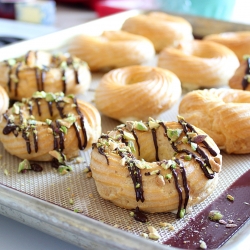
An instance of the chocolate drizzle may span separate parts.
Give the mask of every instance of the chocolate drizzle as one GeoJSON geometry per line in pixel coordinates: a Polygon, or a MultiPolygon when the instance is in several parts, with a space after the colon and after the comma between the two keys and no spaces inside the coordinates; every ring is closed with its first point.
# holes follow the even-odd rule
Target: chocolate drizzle
{"type": "Polygon", "coordinates": [[[246,61],[247,63],[247,67],[245,71],[245,75],[242,80],[242,86],[243,90],[246,90],[249,84],[248,77],[249,74],[250,76],[250,58],[248,57],[246,61]]]}
{"type": "Polygon", "coordinates": [[[156,161],[159,161],[158,149],[157,138],[156,133],[156,129],[153,128],[152,131],[151,129],[154,144],[155,150],[155,155],[156,161]]]}
{"type": "Polygon", "coordinates": [[[12,90],[12,81],[15,85],[14,92],[14,96],[16,97],[18,96],[19,78],[19,71],[22,70],[30,69],[34,70],[37,91],[45,91],[46,75],[48,71],[52,68],[58,68],[61,70],[62,80],[61,78],[62,85],[62,89],[63,93],[66,93],[67,89],[66,73],[68,68],[73,71],[74,76],[75,80],[75,84],[80,84],[79,73],[79,67],[84,65],[85,63],[76,59],[71,57],[65,58],[65,56],[53,56],[52,54],[50,65],[43,65],[39,64],[39,51],[28,51],[24,57],[18,58],[10,64],[6,59],[4,62],[8,68],[8,81],[7,83],[9,94],[12,90]],[[30,57],[35,56],[34,61],[29,62],[30,57]],[[13,69],[15,69],[15,80],[12,76],[13,72],[13,69]]]}
{"type": "MultiPolygon", "coordinates": [[[[169,160],[171,163],[170,167],[179,199],[179,202],[177,214],[177,218],[182,218],[184,214],[188,204],[190,193],[185,166],[182,159],[185,159],[184,155],[189,157],[197,162],[208,179],[213,179],[215,175],[211,168],[208,155],[206,153],[203,149],[204,148],[213,156],[217,155],[216,151],[205,141],[206,135],[199,135],[195,130],[193,126],[182,119],[179,119],[179,124],[181,125],[184,135],[187,139],[187,144],[191,146],[191,142],[197,145],[196,149],[191,151],[185,148],[181,148],[181,146],[184,142],[176,140],[172,140],[168,135],[168,127],[162,122],[157,123],[164,129],[164,135],[168,140],[176,154],[181,154],[180,158],[173,157],[174,161],[169,160]],[[194,140],[188,134],[197,134],[196,138],[194,140]],[[181,178],[178,176],[181,175],[181,178]]],[[[133,154],[128,150],[117,147],[119,148],[114,149],[125,161],[125,166],[127,167],[134,186],[136,201],[144,202],[144,200],[141,169],[137,167],[137,161],[133,154]]],[[[100,137],[100,145],[97,143],[93,144],[93,148],[97,147],[99,153],[105,157],[108,165],[109,165],[108,157],[105,151],[105,141],[114,140],[107,135],[100,137]]],[[[155,150],[155,158],[160,167],[162,162],[167,161],[164,159],[160,159],[158,149],[159,151],[156,130],[154,127],[151,131],[155,150]]],[[[134,128],[130,131],[133,135],[138,147],[138,153],[140,156],[140,144],[134,128]]],[[[128,145],[127,141],[122,137],[117,136],[118,140],[123,144],[128,145]]],[[[124,133],[123,129],[118,128],[117,132],[123,135],[124,133]]],[[[150,172],[146,172],[144,176],[151,176],[150,172]]]]}
{"type": "MultiPolygon", "coordinates": [[[[27,151],[29,154],[33,151],[31,141],[33,138],[34,151],[37,153],[39,150],[38,137],[39,135],[37,129],[38,124],[33,116],[32,117],[33,111],[33,102],[36,106],[38,111],[38,115],[42,116],[43,109],[46,105],[41,106],[42,102],[46,102],[49,104],[47,106],[49,110],[51,116],[53,116],[53,103],[58,111],[61,118],[67,118],[68,116],[64,114],[64,108],[66,105],[70,105],[74,104],[75,110],[77,117],[73,115],[74,123],[72,120],[72,125],[75,129],[78,140],[78,146],[80,150],[84,149],[87,144],[87,134],[84,122],[84,117],[79,107],[76,99],[72,99],[72,103],[67,104],[63,100],[63,96],[59,95],[55,100],[51,101],[46,101],[46,97],[31,97],[33,98],[24,100],[24,104],[16,103],[16,111],[12,113],[13,108],[6,111],[7,112],[2,115],[7,122],[2,132],[4,135],[8,135],[12,132],[16,138],[20,133],[25,142],[27,151]],[[77,126],[77,121],[80,121],[81,125],[81,129],[83,134],[83,138],[84,142],[82,142],[78,127],[77,126]],[[27,109],[29,113],[30,117],[24,116],[25,105],[27,105],[27,109]]],[[[65,148],[64,142],[65,140],[65,130],[63,130],[59,120],[51,121],[48,126],[51,130],[51,134],[53,137],[53,149],[59,152],[63,156],[63,151],[65,148]]],[[[58,165],[59,163],[54,162],[54,165],[58,165]]],[[[42,123],[42,127],[47,124],[42,123]]]]}

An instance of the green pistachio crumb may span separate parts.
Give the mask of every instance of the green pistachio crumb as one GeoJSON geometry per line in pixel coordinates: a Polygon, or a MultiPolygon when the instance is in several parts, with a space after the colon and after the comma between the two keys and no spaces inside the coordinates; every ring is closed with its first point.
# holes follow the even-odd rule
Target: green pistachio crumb
{"type": "Polygon", "coordinates": [[[134,124],[134,128],[141,131],[148,131],[148,127],[142,122],[135,122],[134,124]]]}
{"type": "Polygon", "coordinates": [[[138,188],[140,188],[140,183],[137,183],[135,187],[138,188]]]}
{"type": "Polygon", "coordinates": [[[166,179],[170,180],[172,178],[172,174],[166,174],[165,177],[166,179]]]}
{"type": "Polygon", "coordinates": [[[210,210],[208,217],[213,221],[217,221],[223,218],[223,215],[219,212],[221,211],[216,210],[212,210],[211,212],[210,210]]]}
{"type": "Polygon", "coordinates": [[[23,160],[23,161],[19,163],[18,173],[19,173],[23,170],[27,170],[32,168],[31,167],[29,161],[26,159],[23,160]]]}
{"type": "Polygon", "coordinates": [[[67,133],[68,130],[66,126],[61,126],[60,129],[64,134],[68,134],[67,133]]]}
{"type": "Polygon", "coordinates": [[[129,140],[135,140],[135,139],[132,133],[131,133],[124,131],[123,134],[123,138],[129,140]]]}
{"type": "Polygon", "coordinates": [[[193,151],[196,151],[198,145],[196,143],[192,142],[191,143],[191,147],[193,151]]]}
{"type": "Polygon", "coordinates": [[[46,119],[45,121],[49,126],[52,122],[52,120],[48,119],[46,119]]]}
{"type": "Polygon", "coordinates": [[[130,214],[131,218],[132,217],[135,215],[133,211],[131,211],[130,214]]]}
{"type": "Polygon", "coordinates": [[[130,148],[132,153],[135,153],[136,151],[134,144],[132,141],[129,141],[128,144],[129,149],[130,148]]]}
{"type": "Polygon", "coordinates": [[[46,93],[46,97],[45,98],[47,102],[51,102],[55,100],[56,98],[55,94],[51,93],[46,93]]]}
{"type": "Polygon", "coordinates": [[[228,200],[233,201],[234,201],[234,197],[233,196],[228,194],[227,197],[228,200]]]}
{"type": "Polygon", "coordinates": [[[72,206],[74,204],[74,200],[71,198],[70,197],[69,202],[72,206]]]}
{"type": "Polygon", "coordinates": [[[183,207],[180,211],[180,215],[179,213],[181,219],[182,218],[183,218],[185,214],[186,211],[183,207]]]}
{"type": "Polygon", "coordinates": [[[192,155],[190,154],[188,155],[184,155],[184,160],[189,161],[192,159],[192,155]]]}
{"type": "Polygon", "coordinates": [[[40,92],[38,91],[34,93],[32,97],[35,98],[46,98],[46,92],[42,91],[40,92]]]}
{"type": "Polygon", "coordinates": [[[167,129],[167,135],[173,143],[174,142],[180,137],[180,136],[183,130],[181,129],[167,129]]]}

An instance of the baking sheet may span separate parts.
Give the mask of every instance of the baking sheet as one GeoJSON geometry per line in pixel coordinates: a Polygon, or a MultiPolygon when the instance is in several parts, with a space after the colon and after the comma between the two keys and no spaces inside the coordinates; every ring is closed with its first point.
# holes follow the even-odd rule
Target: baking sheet
{"type": "MultiPolygon", "coordinates": [[[[17,174],[17,169],[20,159],[5,152],[2,145],[0,145],[0,153],[2,157],[0,164],[0,199],[1,213],[9,217],[29,225],[81,247],[88,249],[95,249],[99,248],[106,249],[153,249],[175,249],[161,244],[170,237],[205,207],[209,204],[237,178],[249,169],[248,163],[250,159],[249,155],[237,156],[223,155],[223,170],[220,176],[219,186],[211,196],[199,205],[194,207],[193,211],[181,220],[176,220],[175,215],[170,213],[153,215],[148,215],[151,225],[157,229],[161,236],[159,243],[139,237],[140,233],[147,233],[147,225],[136,221],[128,215],[130,211],[116,207],[111,203],[100,198],[95,187],[94,180],[86,175],[83,170],[90,162],[90,151],[81,153],[84,163],[71,162],[73,171],[63,176],[59,175],[56,170],[51,168],[50,164],[42,163],[44,170],[40,173],[30,172],[23,174],[17,174]],[[160,222],[167,222],[172,224],[175,230],[171,230],[167,228],[160,228],[160,222]],[[70,199],[73,199],[74,203],[70,205],[70,199]]],[[[23,55],[29,50],[67,51],[67,46],[76,35],[83,33],[91,35],[99,35],[105,30],[116,30],[120,28],[125,19],[130,16],[137,15],[141,11],[130,11],[104,18],[45,36],[5,47],[0,49],[0,60],[23,55]]],[[[235,250],[235,246],[247,249],[249,240],[249,222],[222,248],[235,250]]],[[[195,34],[201,36],[208,34],[214,27],[213,20],[191,17],[184,17],[191,21],[195,34]]],[[[237,30],[250,28],[246,25],[236,24],[216,21],[216,31],[237,30]]],[[[93,81],[88,93],[78,97],[93,103],[94,90],[103,74],[93,74],[93,81]]],[[[177,119],[178,102],[172,109],[161,115],[160,119],[168,121],[177,119]]],[[[119,122],[102,116],[102,127],[104,132],[115,127],[119,122]]],[[[155,66],[156,58],[148,63],[155,66]]]]}

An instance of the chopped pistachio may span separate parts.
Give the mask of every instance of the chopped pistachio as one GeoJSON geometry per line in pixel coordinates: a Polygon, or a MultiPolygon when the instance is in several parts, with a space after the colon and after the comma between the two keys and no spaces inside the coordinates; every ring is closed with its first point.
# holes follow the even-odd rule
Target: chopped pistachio
{"type": "Polygon", "coordinates": [[[129,140],[135,140],[134,135],[131,133],[124,131],[123,134],[123,138],[129,140]]]}
{"type": "Polygon", "coordinates": [[[47,102],[51,102],[55,100],[56,98],[55,94],[53,93],[46,93],[46,94],[45,98],[47,102]]]}
{"type": "Polygon", "coordinates": [[[180,136],[183,130],[181,129],[167,129],[167,135],[173,143],[174,142],[180,137],[180,136]]]}
{"type": "Polygon", "coordinates": [[[136,151],[134,144],[132,141],[129,141],[128,144],[129,149],[130,148],[132,153],[135,153],[136,151]]]}
{"type": "Polygon", "coordinates": [[[41,92],[37,91],[31,96],[34,98],[46,98],[46,92],[42,91],[41,92]]]}
{"type": "Polygon", "coordinates": [[[20,112],[20,107],[18,102],[14,103],[14,104],[12,108],[12,112],[15,114],[19,114],[20,112]]]}
{"type": "Polygon", "coordinates": [[[172,178],[172,174],[166,174],[165,177],[166,179],[170,180],[172,178]]]}
{"type": "Polygon", "coordinates": [[[233,196],[228,194],[227,197],[228,200],[233,201],[234,201],[234,197],[233,196]]]}
{"type": "Polygon", "coordinates": [[[8,176],[9,174],[7,169],[4,169],[4,175],[8,176]]]}
{"type": "Polygon", "coordinates": [[[63,175],[69,172],[70,171],[72,171],[72,168],[70,166],[60,165],[58,169],[58,172],[63,175]]]}
{"type": "Polygon", "coordinates": [[[150,239],[157,240],[161,238],[159,234],[156,229],[152,226],[148,226],[149,236],[150,239]]]}
{"type": "Polygon", "coordinates": [[[72,206],[74,204],[74,200],[71,198],[70,197],[69,202],[72,206]]]}
{"type": "Polygon", "coordinates": [[[196,151],[198,145],[196,143],[192,142],[191,143],[191,147],[193,151],[196,151]]]}
{"type": "Polygon", "coordinates": [[[140,188],[140,183],[137,183],[135,187],[138,188],[140,188]]]}
{"type": "Polygon", "coordinates": [[[213,221],[217,221],[221,219],[222,219],[223,215],[219,212],[221,211],[216,210],[212,210],[211,212],[210,210],[208,217],[213,221]]]}
{"type": "Polygon", "coordinates": [[[184,160],[189,161],[192,159],[192,155],[190,154],[188,155],[184,155],[184,160]]]}
{"type": "Polygon", "coordinates": [[[58,160],[59,163],[62,163],[66,160],[64,155],[59,152],[55,150],[51,151],[49,151],[49,154],[58,160]]]}
{"type": "Polygon", "coordinates": [[[195,138],[193,137],[197,136],[197,133],[193,132],[187,132],[187,136],[190,138],[195,138]]]}
{"type": "Polygon", "coordinates": [[[77,213],[79,212],[79,209],[74,209],[74,212],[77,213]]]}
{"type": "Polygon", "coordinates": [[[133,211],[131,211],[130,214],[131,218],[132,217],[135,215],[133,211]]]}
{"type": "Polygon", "coordinates": [[[179,121],[184,121],[184,117],[183,117],[179,115],[177,115],[178,122],[179,121]]]}
{"type": "Polygon", "coordinates": [[[60,129],[64,134],[68,134],[67,133],[68,130],[66,126],[61,126],[60,129]]]}
{"type": "Polygon", "coordinates": [[[160,170],[154,170],[150,172],[150,175],[155,175],[160,173],[160,170]]]}
{"type": "Polygon", "coordinates": [[[183,207],[180,211],[180,215],[179,213],[180,218],[183,218],[185,214],[186,211],[183,207]]]}
{"type": "Polygon", "coordinates": [[[74,94],[70,94],[66,96],[69,98],[74,99],[75,95],[74,94]]]}
{"type": "Polygon", "coordinates": [[[206,243],[202,240],[200,240],[199,244],[200,242],[200,248],[203,249],[207,249],[207,247],[206,243]]]}
{"type": "Polygon", "coordinates": [[[149,122],[148,125],[149,123],[149,128],[152,129],[156,129],[160,126],[159,123],[152,118],[149,118],[149,122]]]}
{"type": "Polygon", "coordinates": [[[187,136],[183,136],[181,140],[182,142],[186,144],[187,142],[188,144],[188,140],[187,136]]]}
{"type": "Polygon", "coordinates": [[[144,238],[149,238],[149,235],[145,233],[141,233],[140,235],[144,238]]]}
{"type": "Polygon", "coordinates": [[[148,131],[148,127],[142,122],[134,122],[134,128],[141,131],[148,131]]]}
{"type": "Polygon", "coordinates": [[[22,170],[26,170],[31,169],[31,167],[29,161],[26,159],[25,159],[20,163],[19,164],[18,172],[19,174],[22,170]]]}

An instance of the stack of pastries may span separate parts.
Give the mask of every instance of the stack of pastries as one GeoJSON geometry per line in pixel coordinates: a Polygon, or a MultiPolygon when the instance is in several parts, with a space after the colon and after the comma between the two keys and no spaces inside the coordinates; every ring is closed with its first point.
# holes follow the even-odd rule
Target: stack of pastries
{"type": "MultiPolygon", "coordinates": [[[[222,165],[221,149],[228,153],[243,154],[250,152],[250,125],[248,115],[250,95],[245,90],[249,90],[248,82],[250,82],[249,59],[241,60],[242,55],[249,53],[248,48],[240,52],[233,50],[229,43],[219,41],[215,35],[199,40],[194,39],[191,24],[185,19],[159,12],[153,12],[132,17],[125,21],[120,31],[106,31],[99,36],[88,36],[84,34],[75,37],[68,46],[68,54],[55,55],[44,51],[29,51],[23,57],[6,60],[0,63],[0,101],[0,140],[7,151],[20,158],[33,161],[52,161],[59,166],[65,164],[69,158],[78,156],[80,150],[92,148],[90,166],[100,196],[126,209],[137,208],[150,213],[158,212],[177,211],[177,217],[182,218],[189,206],[199,203],[207,197],[216,187],[222,165]],[[89,88],[93,71],[103,74],[94,94],[95,105],[77,99],[74,95],[84,94],[89,88]],[[159,120],[160,115],[170,109],[180,100],[177,122],[159,120]],[[123,123],[109,131],[102,131],[101,114],[123,123]],[[183,87],[191,91],[181,99],[183,87]],[[147,66],[157,55],[158,60],[153,65],[147,66]],[[19,100],[9,107],[9,99],[19,100]],[[238,90],[225,88],[229,86],[238,90]]],[[[247,33],[238,33],[239,37],[247,37],[247,33]]]]}

